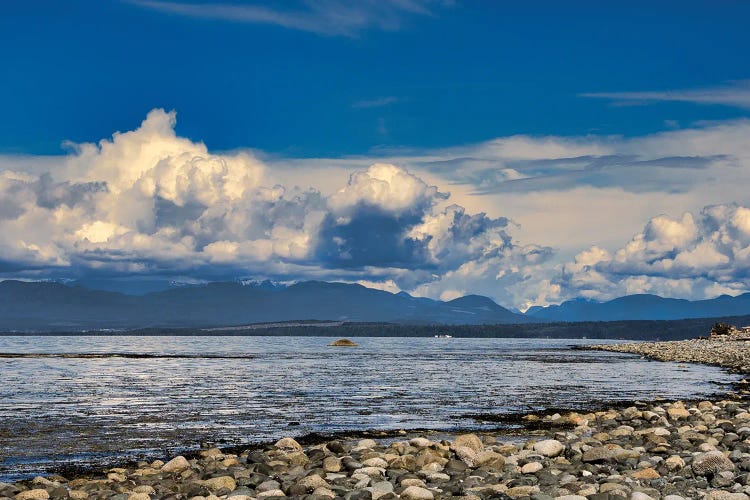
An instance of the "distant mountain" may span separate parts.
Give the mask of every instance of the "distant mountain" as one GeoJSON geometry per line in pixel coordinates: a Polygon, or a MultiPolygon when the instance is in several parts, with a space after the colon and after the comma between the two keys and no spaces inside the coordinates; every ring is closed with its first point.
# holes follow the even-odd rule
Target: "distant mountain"
{"type": "Polygon", "coordinates": [[[466,324],[527,323],[535,319],[508,311],[486,297],[472,295],[446,302],[411,296],[405,293],[394,294],[354,284],[307,281],[288,286],[271,286],[266,283],[244,285],[236,282],[223,282],[174,288],[138,296],[49,282],[23,282],[11,280],[0,282],[0,330],[66,330],[168,327],[211,327],[300,320],[335,320],[367,322],[466,324]]]}
{"type": "Polygon", "coordinates": [[[750,292],[736,297],[724,295],[711,299],[695,301],[680,299],[664,298],[656,295],[642,294],[625,296],[603,303],[578,299],[547,307],[533,307],[526,311],[526,315],[537,320],[554,322],[558,321],[569,322],[593,321],[644,320],[662,320],[740,316],[750,314],[750,292]]]}

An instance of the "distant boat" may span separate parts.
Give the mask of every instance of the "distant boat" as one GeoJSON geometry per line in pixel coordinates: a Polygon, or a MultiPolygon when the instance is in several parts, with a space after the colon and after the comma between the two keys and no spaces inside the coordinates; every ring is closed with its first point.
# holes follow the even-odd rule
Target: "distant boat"
{"type": "Polygon", "coordinates": [[[433,337],[436,338],[443,338],[445,339],[450,338],[454,338],[450,335],[444,334],[437,334],[433,337]]]}

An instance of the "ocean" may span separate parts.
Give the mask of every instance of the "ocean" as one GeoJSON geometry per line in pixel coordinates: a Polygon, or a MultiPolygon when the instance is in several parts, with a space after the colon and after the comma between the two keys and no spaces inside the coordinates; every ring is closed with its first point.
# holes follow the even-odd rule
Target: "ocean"
{"type": "Polygon", "coordinates": [[[473,414],[501,415],[551,408],[597,408],[608,403],[632,400],[699,398],[725,391],[738,377],[712,366],[654,362],[630,355],[570,349],[586,340],[394,338],[356,338],[357,348],[328,347],[331,337],[210,337],[0,336],[0,482],[47,473],[68,465],[99,466],[136,458],[163,458],[204,445],[227,446],[265,442],[286,436],[361,430],[428,429],[452,430],[494,428],[499,424],[475,420],[473,414]]]}

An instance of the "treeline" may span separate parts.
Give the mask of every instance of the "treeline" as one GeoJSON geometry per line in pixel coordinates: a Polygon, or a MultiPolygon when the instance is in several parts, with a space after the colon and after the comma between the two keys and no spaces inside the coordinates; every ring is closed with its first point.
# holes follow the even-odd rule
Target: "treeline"
{"type": "Polygon", "coordinates": [[[738,317],[668,320],[556,323],[476,325],[442,325],[375,323],[345,323],[338,325],[311,325],[306,321],[304,326],[294,322],[264,326],[258,325],[245,329],[210,330],[185,328],[174,329],[156,328],[117,331],[55,332],[44,333],[36,332],[6,332],[5,335],[92,335],[115,336],[133,335],[140,336],[315,336],[338,337],[432,337],[436,335],[449,335],[456,338],[541,338],[564,339],[571,338],[645,340],[677,340],[708,336],[712,326],[718,321],[738,325],[750,324],[750,315],[738,317]]]}

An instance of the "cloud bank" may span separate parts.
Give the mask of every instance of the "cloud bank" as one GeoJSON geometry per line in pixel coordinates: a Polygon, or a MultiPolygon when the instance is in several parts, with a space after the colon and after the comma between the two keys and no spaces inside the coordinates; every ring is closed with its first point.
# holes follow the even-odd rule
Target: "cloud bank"
{"type": "Polygon", "coordinates": [[[570,296],[580,296],[592,299],[603,300],[634,293],[652,293],[664,296],[697,299],[724,294],[735,295],[750,289],[750,208],[733,204],[704,207],[698,214],[687,212],[677,219],[662,215],[652,219],[627,244],[612,252],[595,246],[577,255],[574,261],[563,266],[561,276],[555,283],[570,296]]]}
{"type": "Polygon", "coordinates": [[[230,279],[241,277],[288,279],[324,278],[387,284],[412,290],[452,272],[465,273],[466,262],[493,264],[512,260],[515,266],[526,265],[528,249],[517,247],[508,233],[509,220],[471,213],[449,201],[451,196],[399,166],[379,162],[353,172],[334,192],[326,196],[314,188],[285,187],[273,181],[273,174],[260,160],[245,152],[213,154],[203,145],[175,135],[175,114],[154,109],[137,129],[94,144],[75,145],[73,153],[61,160],[52,171],[39,175],[9,170],[0,173],[0,219],[2,271],[22,276],[161,275],[186,275],[207,279],[230,279]]]}
{"type": "Polygon", "coordinates": [[[750,199],[744,187],[750,182],[750,121],[739,120],[634,138],[604,137],[506,137],[474,145],[430,151],[401,151],[356,158],[302,159],[264,158],[245,150],[220,153],[174,133],[176,114],[154,109],[138,128],[95,143],[69,144],[70,154],[60,157],[0,156],[0,278],[94,278],[163,277],[183,280],[270,279],[284,281],[319,279],[357,282],[384,289],[446,299],[477,292],[519,309],[581,297],[604,300],[631,293],[648,293],[697,299],[750,290],[750,199]]]}

